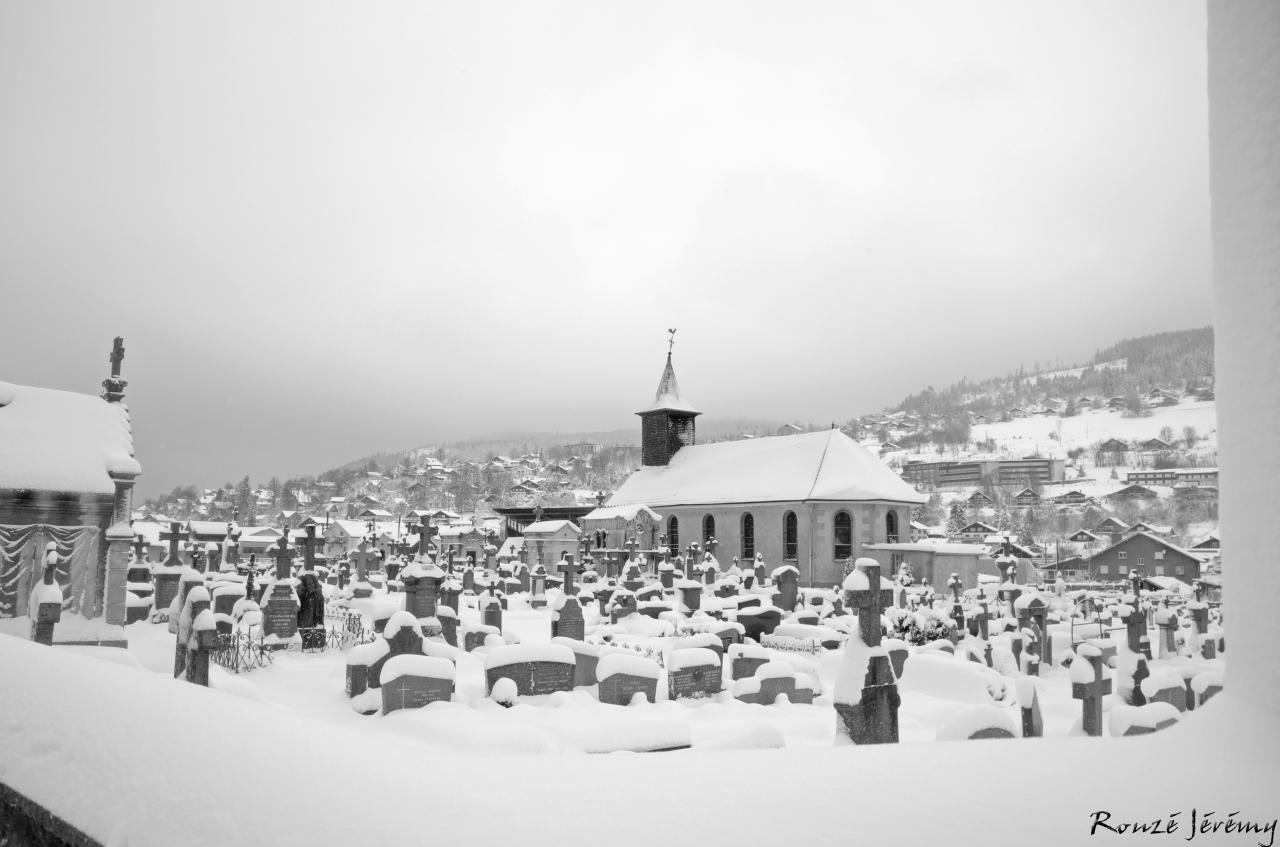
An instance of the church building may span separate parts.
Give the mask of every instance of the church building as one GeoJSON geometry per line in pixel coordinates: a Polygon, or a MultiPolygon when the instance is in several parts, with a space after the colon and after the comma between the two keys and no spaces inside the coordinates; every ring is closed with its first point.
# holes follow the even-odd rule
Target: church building
{"type": "MultiPolygon", "coordinates": [[[[694,420],[701,412],[682,395],[669,353],[653,401],[639,412],[642,430],[642,468],[632,474],[604,504],[601,515],[615,513],[622,507],[644,507],[658,515],[657,528],[667,547],[682,552],[693,542],[717,541],[716,558],[726,568],[735,555],[744,563],[760,554],[771,568],[786,564],[798,568],[802,585],[830,586],[841,582],[851,562],[863,554],[864,545],[905,540],[910,536],[910,509],[926,499],[878,459],[838,429],[697,445],[694,420]]],[[[586,531],[596,530],[590,514],[582,520],[586,531]]]]}

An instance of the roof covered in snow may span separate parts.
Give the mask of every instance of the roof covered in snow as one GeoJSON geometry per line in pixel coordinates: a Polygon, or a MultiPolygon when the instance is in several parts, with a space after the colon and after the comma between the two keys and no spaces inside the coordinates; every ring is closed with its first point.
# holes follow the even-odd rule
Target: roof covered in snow
{"type": "Polygon", "coordinates": [[[661,521],[661,516],[643,504],[628,504],[615,506],[602,506],[595,509],[583,517],[582,521],[593,520],[604,520],[620,518],[627,521],[633,520],[641,513],[646,513],[653,522],[661,521]]]}
{"type": "Polygon", "coordinates": [[[546,520],[532,523],[531,523],[524,528],[523,535],[527,536],[531,535],[552,534],[566,530],[570,531],[574,534],[579,534],[580,530],[577,525],[567,520],[546,520]]]}
{"type": "Polygon", "coordinates": [[[882,501],[923,503],[927,500],[878,459],[836,428],[812,433],[757,438],[684,447],[675,454],[667,466],[645,467],[632,474],[604,505],[608,507],[639,504],[657,507],[683,504],[822,501],[882,501]]]}
{"type": "Polygon", "coordinates": [[[683,398],[674,371],[670,351],[667,357],[666,364],[652,402],[649,406],[636,414],[643,414],[654,411],[666,410],[682,412],[695,415],[702,413],[683,398]]]}
{"type": "Polygon", "coordinates": [[[123,403],[108,403],[98,396],[0,382],[0,488],[111,494],[115,491],[110,472],[129,477],[141,474],[141,468],[135,458],[128,409],[123,403]]]}

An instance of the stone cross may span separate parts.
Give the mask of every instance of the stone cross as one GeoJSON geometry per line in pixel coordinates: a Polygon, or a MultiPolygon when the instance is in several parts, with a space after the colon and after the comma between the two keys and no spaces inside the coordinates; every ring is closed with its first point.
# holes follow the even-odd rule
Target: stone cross
{"type": "Polygon", "coordinates": [[[170,522],[170,527],[168,531],[162,531],[159,536],[160,540],[168,543],[169,549],[168,555],[163,564],[170,567],[182,564],[179,552],[179,546],[182,540],[181,525],[178,521],[170,522]]]}
{"type": "Polygon", "coordinates": [[[145,538],[142,534],[136,534],[132,545],[137,562],[141,563],[145,561],[147,545],[145,538]]]}
{"type": "Polygon", "coordinates": [[[879,646],[881,642],[881,626],[880,619],[884,608],[891,605],[893,601],[891,589],[882,589],[880,583],[880,565],[872,560],[863,560],[858,566],[868,581],[868,588],[849,591],[852,606],[856,608],[859,621],[859,632],[864,644],[870,647],[879,646]]]}
{"type": "Polygon", "coordinates": [[[1135,609],[1140,604],[1141,596],[1142,577],[1137,569],[1130,569],[1129,578],[1132,585],[1132,590],[1135,600],[1135,609]]]}
{"type": "Polygon", "coordinates": [[[1102,697],[1112,692],[1112,679],[1103,677],[1103,657],[1099,656],[1077,657],[1076,661],[1088,661],[1094,672],[1094,679],[1089,682],[1073,682],[1072,687],[1072,697],[1082,701],[1083,717],[1083,728],[1087,735],[1098,737],[1102,735],[1102,697]]]}
{"type": "Polygon", "coordinates": [[[573,595],[577,594],[577,587],[575,584],[575,574],[582,572],[584,569],[582,565],[574,560],[573,554],[565,554],[564,563],[560,569],[563,574],[563,592],[568,595],[573,595]]]}
{"type": "Polygon", "coordinates": [[[291,566],[294,550],[288,546],[288,539],[286,534],[278,540],[276,548],[271,552],[275,560],[276,569],[275,578],[279,580],[288,580],[291,576],[291,566]]]}
{"type": "Polygon", "coordinates": [[[120,378],[122,360],[124,359],[125,350],[122,337],[115,337],[112,352],[110,355],[111,371],[111,378],[120,378]]]}
{"type": "Polygon", "coordinates": [[[533,514],[533,522],[537,523],[542,521],[544,512],[543,508],[539,505],[534,507],[533,514]]]}
{"type": "MultiPolygon", "coordinates": [[[[356,565],[357,571],[356,582],[365,582],[367,569],[372,555],[368,550],[369,546],[367,540],[362,539],[357,548],[357,552],[351,554],[351,558],[356,565]]],[[[451,565],[452,563],[452,553],[451,555],[451,565]]]]}
{"type": "Polygon", "coordinates": [[[303,569],[309,571],[314,569],[315,542],[316,540],[315,536],[316,528],[314,524],[308,524],[305,528],[306,537],[303,540],[303,546],[304,562],[303,569]]]}

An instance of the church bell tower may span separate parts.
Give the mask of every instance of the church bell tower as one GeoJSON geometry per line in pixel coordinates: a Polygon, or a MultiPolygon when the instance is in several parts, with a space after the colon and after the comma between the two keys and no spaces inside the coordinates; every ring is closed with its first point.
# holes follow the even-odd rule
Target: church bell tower
{"type": "Polygon", "coordinates": [[[693,445],[695,441],[695,417],[702,413],[683,398],[673,369],[671,348],[673,347],[675,330],[668,330],[671,335],[666,363],[652,403],[637,413],[642,419],[642,467],[666,466],[677,451],[683,446],[693,445]]]}

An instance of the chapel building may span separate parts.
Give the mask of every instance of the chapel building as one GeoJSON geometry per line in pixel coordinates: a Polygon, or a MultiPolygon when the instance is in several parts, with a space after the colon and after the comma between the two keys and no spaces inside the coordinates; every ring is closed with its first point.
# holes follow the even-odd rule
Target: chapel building
{"type": "Polygon", "coordinates": [[[878,459],[838,429],[697,445],[695,419],[701,412],[682,395],[669,354],[652,403],[637,413],[642,421],[642,467],[631,475],[597,512],[583,518],[584,530],[595,531],[595,522],[643,507],[654,516],[659,538],[674,553],[687,551],[692,541],[704,546],[711,537],[717,541],[716,558],[725,569],[736,555],[743,564],[761,554],[770,568],[788,564],[797,568],[803,585],[828,586],[840,583],[865,545],[906,540],[910,534],[910,509],[926,499],[878,459]]]}

